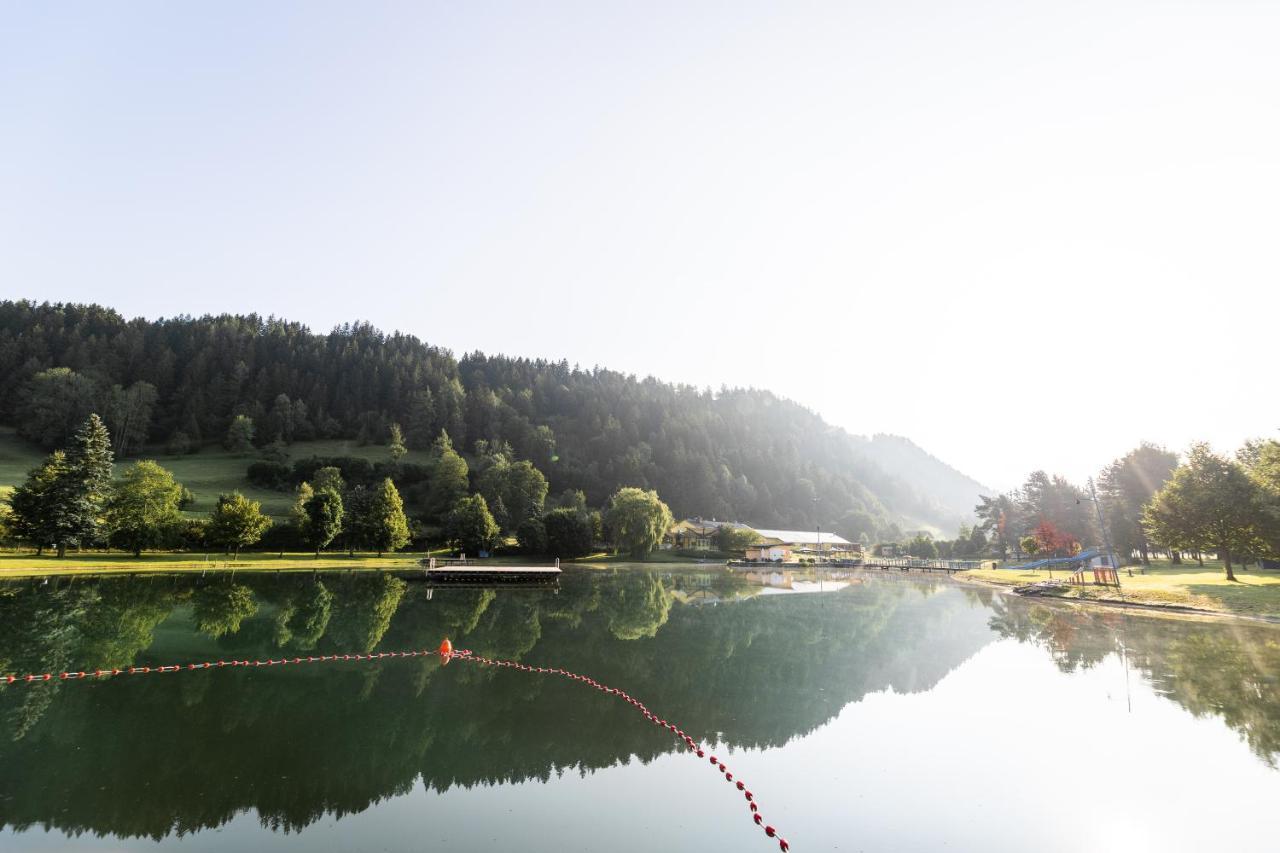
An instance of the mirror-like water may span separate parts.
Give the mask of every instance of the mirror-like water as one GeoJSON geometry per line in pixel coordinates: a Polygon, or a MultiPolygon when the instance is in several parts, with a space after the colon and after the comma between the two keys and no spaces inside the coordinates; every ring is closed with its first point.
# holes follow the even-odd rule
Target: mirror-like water
{"type": "MultiPolygon", "coordinates": [[[[0,586],[0,674],[299,654],[433,648],[445,634],[479,653],[575,670],[627,690],[725,755],[796,850],[1275,850],[1280,827],[1280,627],[1194,622],[1042,605],[931,578],[867,578],[821,593],[768,595],[720,572],[623,569],[569,573],[558,590],[433,590],[387,576],[291,576],[196,580],[165,577],[0,586]]],[[[152,850],[157,844],[195,850],[776,850],[751,821],[740,794],[620,702],[581,685],[547,677],[421,658],[247,670],[222,670],[0,687],[0,848],[7,850],[152,850]]]]}

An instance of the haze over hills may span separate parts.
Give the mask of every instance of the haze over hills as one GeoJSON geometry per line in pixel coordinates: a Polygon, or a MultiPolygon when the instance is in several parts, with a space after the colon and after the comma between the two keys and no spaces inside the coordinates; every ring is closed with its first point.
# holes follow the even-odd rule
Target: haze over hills
{"type": "Polygon", "coordinates": [[[950,509],[956,516],[956,523],[969,523],[973,518],[973,494],[991,494],[995,491],[963,473],[916,445],[911,439],[901,436],[885,434],[875,434],[868,443],[867,452],[881,467],[910,484],[937,503],[941,509],[950,509]]]}
{"type": "Polygon", "coordinates": [[[387,334],[359,322],[317,335],[301,324],[251,314],[128,320],[110,308],[92,305],[0,301],[0,423],[15,426],[23,437],[45,447],[56,447],[89,411],[99,411],[129,455],[220,443],[236,414],[254,418],[259,444],[339,437],[384,444],[391,424],[401,424],[410,447],[428,448],[443,431],[463,452],[509,444],[511,455],[532,461],[549,479],[552,494],[580,488],[592,505],[600,505],[621,485],[655,488],[676,515],[742,520],[761,527],[824,528],[853,539],[895,536],[903,530],[928,527],[948,535],[968,519],[984,487],[901,436],[854,436],[792,401],[755,389],[707,390],[595,368],[587,371],[564,363],[473,352],[460,358],[403,333],[387,334]]]}

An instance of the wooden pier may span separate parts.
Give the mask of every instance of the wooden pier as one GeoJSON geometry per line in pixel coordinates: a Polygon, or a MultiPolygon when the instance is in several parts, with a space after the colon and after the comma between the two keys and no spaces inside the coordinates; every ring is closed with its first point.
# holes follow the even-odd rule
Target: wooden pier
{"type": "Polygon", "coordinates": [[[453,586],[541,585],[555,584],[562,572],[558,558],[553,566],[531,566],[489,565],[463,560],[429,558],[421,561],[423,566],[421,577],[430,583],[453,586]]]}
{"type": "Polygon", "coordinates": [[[861,560],[842,560],[811,563],[791,563],[760,561],[756,562],[737,560],[729,561],[728,568],[736,570],[767,571],[848,570],[869,570],[940,573],[951,574],[981,567],[982,561],[935,560],[912,558],[885,558],[874,557],[861,560]]]}

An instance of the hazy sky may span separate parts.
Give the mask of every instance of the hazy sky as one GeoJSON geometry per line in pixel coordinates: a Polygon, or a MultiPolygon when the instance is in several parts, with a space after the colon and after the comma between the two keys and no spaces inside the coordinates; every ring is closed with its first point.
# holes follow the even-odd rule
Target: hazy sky
{"type": "Polygon", "coordinates": [[[706,386],[757,385],[800,401],[855,433],[898,432],[988,484],[1007,488],[1036,466],[1082,478],[1144,438],[1181,449],[1198,437],[1224,448],[1280,428],[1280,293],[1280,3],[1071,2],[945,3],[230,3],[7,3],[0,19],[0,296],[109,303],[128,315],[257,311],[305,321],[319,331],[359,318],[451,348],[566,359],[706,386]]]}

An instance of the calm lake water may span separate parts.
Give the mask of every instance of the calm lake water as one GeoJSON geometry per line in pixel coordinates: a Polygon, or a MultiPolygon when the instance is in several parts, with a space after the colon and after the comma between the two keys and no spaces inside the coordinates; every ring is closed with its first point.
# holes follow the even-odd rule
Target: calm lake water
{"type": "MultiPolygon", "coordinates": [[[[575,670],[621,687],[717,750],[796,850],[959,851],[1277,850],[1280,838],[1280,629],[1271,626],[1183,621],[1047,606],[937,579],[874,576],[820,592],[767,591],[716,571],[659,571],[630,567],[570,574],[553,590],[434,590],[386,576],[304,575],[207,580],[164,577],[0,586],[0,674],[332,652],[434,648],[445,634],[479,653],[575,670]]],[[[778,849],[750,820],[742,795],[619,700],[563,679],[420,658],[120,677],[114,680],[0,686],[0,849],[7,851],[180,849],[194,851],[768,851],[778,849]]]]}

